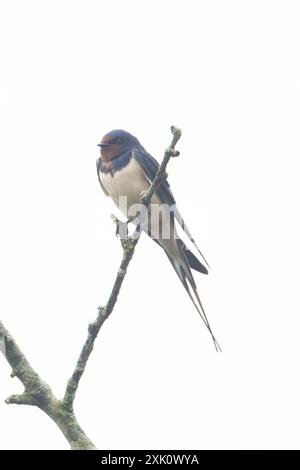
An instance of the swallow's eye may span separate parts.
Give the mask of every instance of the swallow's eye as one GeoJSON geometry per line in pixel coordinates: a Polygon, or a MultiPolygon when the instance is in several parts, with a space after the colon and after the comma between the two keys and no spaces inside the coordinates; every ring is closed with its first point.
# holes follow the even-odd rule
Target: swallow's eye
{"type": "Polygon", "coordinates": [[[116,145],[117,143],[119,146],[122,142],[122,139],[118,138],[115,140],[116,145]]]}

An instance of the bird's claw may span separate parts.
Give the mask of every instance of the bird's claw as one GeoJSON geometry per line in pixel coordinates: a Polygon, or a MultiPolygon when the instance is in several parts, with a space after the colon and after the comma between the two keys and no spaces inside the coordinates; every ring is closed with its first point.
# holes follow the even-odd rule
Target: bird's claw
{"type": "Polygon", "coordinates": [[[143,204],[145,203],[145,200],[147,195],[147,191],[143,191],[140,193],[140,197],[143,204]]]}
{"type": "Polygon", "coordinates": [[[111,216],[111,217],[116,225],[116,228],[115,235],[120,237],[121,239],[128,238],[128,223],[129,221],[124,222],[119,220],[113,213],[111,216]]]}
{"type": "Polygon", "coordinates": [[[178,150],[174,150],[174,148],[173,147],[169,147],[165,150],[165,154],[171,157],[177,157],[181,154],[180,153],[178,150]]]}

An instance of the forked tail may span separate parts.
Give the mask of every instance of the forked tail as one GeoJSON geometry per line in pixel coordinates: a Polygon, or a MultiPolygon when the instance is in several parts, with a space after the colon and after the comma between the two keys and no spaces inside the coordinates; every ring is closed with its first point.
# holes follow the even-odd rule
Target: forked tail
{"type": "MultiPolygon", "coordinates": [[[[209,323],[202,304],[197,291],[196,284],[193,277],[190,267],[189,263],[189,259],[186,254],[186,248],[181,240],[177,240],[178,251],[176,256],[172,255],[165,250],[168,257],[175,271],[198,312],[206,326],[213,340],[215,348],[217,352],[222,351],[220,346],[213,333],[209,323]],[[190,286],[192,288],[193,296],[190,290],[190,286]]],[[[195,269],[193,265],[190,266],[195,269]]]]}

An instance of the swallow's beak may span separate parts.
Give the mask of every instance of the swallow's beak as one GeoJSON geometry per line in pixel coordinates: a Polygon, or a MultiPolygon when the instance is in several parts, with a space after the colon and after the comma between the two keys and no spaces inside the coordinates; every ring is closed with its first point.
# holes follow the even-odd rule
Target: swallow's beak
{"type": "Polygon", "coordinates": [[[102,148],[104,148],[111,145],[110,143],[102,143],[102,142],[96,145],[102,148]]]}

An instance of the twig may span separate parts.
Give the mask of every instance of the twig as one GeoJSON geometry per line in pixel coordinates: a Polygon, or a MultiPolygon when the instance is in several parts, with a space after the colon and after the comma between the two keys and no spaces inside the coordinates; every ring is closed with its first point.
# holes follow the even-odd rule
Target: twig
{"type": "Polygon", "coordinates": [[[63,400],[65,407],[71,411],[73,408],[73,404],[80,380],[85,370],[86,365],[93,348],[95,340],[102,325],[112,312],[126,274],[127,268],[133,255],[138,238],[133,239],[130,238],[122,240],[123,256],[114,284],[107,304],[103,307],[99,307],[98,315],[95,321],[89,325],[88,331],[88,335],[81,352],[75,368],[71,377],[68,382],[63,400]]]}
{"type": "Polygon", "coordinates": [[[142,194],[142,201],[146,207],[148,206],[151,198],[160,185],[167,177],[166,171],[165,171],[170,158],[179,156],[180,152],[174,149],[181,136],[181,129],[171,125],[171,131],[173,135],[173,139],[169,147],[165,151],[164,158],[151,185],[147,191],[142,194]]]}
{"type": "MultiPolygon", "coordinates": [[[[139,223],[132,237],[126,238],[121,240],[123,251],[123,256],[113,288],[106,306],[99,308],[99,312],[95,321],[89,325],[88,335],[72,375],[68,382],[63,401],[64,405],[71,411],[73,408],[73,404],[80,380],[85,370],[86,365],[93,348],[94,343],[101,327],[113,310],[124,279],[126,274],[127,268],[132,258],[141,233],[140,228],[141,223],[139,223]]],[[[165,151],[164,157],[162,162],[152,183],[147,191],[141,195],[142,202],[147,207],[149,204],[152,196],[161,183],[167,176],[165,170],[170,158],[178,156],[179,152],[174,149],[181,136],[181,130],[173,125],[171,131],[173,135],[172,141],[170,145],[165,151]]]]}

